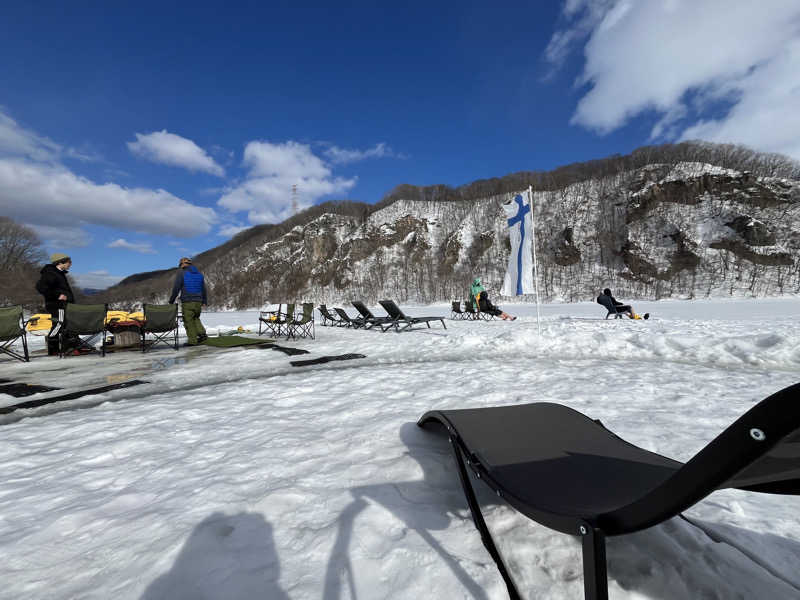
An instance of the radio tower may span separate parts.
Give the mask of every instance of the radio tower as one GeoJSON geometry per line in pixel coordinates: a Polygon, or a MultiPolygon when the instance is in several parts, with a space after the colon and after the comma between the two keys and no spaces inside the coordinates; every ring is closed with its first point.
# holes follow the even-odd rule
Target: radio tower
{"type": "Polygon", "coordinates": [[[297,184],[292,184],[292,196],[291,200],[292,212],[293,215],[298,213],[297,190],[297,184]]]}

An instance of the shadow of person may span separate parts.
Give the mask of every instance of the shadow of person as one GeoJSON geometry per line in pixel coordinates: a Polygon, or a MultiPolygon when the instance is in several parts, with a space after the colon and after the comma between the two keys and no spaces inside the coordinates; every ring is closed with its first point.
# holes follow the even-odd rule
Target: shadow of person
{"type": "Polygon", "coordinates": [[[405,481],[355,487],[349,490],[355,499],[340,513],[336,538],[326,569],[323,600],[338,600],[343,597],[357,599],[356,572],[351,562],[349,549],[356,519],[362,511],[372,503],[387,509],[403,522],[406,527],[420,536],[442,559],[472,598],[487,599],[487,594],[451,554],[437,540],[429,531],[446,529],[454,518],[470,518],[468,508],[460,488],[457,474],[452,467],[452,453],[445,437],[427,435],[414,423],[406,423],[401,426],[399,434],[407,449],[405,455],[415,460],[423,471],[422,480],[405,481]],[[454,513],[459,513],[464,517],[454,517],[454,513]]]}
{"type": "Polygon", "coordinates": [[[211,515],[198,524],[189,536],[170,570],[153,581],[142,595],[141,600],[288,600],[288,596],[278,585],[280,570],[279,560],[274,546],[272,527],[261,514],[247,513],[228,515],[218,512],[211,515]]]}

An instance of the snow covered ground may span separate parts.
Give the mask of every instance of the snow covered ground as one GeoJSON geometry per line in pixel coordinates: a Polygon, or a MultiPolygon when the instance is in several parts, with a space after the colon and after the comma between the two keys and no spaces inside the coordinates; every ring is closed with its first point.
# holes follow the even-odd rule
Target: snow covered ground
{"type": "MultiPolygon", "coordinates": [[[[497,405],[539,401],[561,402],[586,413],[636,445],[685,461],[753,404],[797,380],[800,367],[800,300],[794,299],[635,302],[636,311],[653,313],[651,321],[603,320],[604,310],[594,303],[542,306],[541,337],[537,333],[535,305],[505,305],[517,322],[454,322],[401,334],[316,327],[317,339],[280,344],[309,349],[311,354],[291,358],[275,350],[198,348],[63,359],[36,356],[29,365],[0,358],[0,379],[72,388],[143,378],[148,384],[0,416],[0,599],[242,599],[507,598],[505,588],[472,523],[444,435],[416,427],[415,422],[428,409],[497,405]],[[289,360],[359,352],[367,358],[296,368],[289,360]]],[[[715,492],[680,518],[636,534],[608,540],[610,598],[800,598],[800,498],[730,491],[715,492]]],[[[583,598],[579,541],[528,521],[487,492],[480,498],[510,569],[525,598],[583,598]]],[[[240,325],[257,330],[257,312],[204,314],[210,333],[240,325]]],[[[409,308],[410,314],[450,314],[447,306],[409,308]]],[[[21,401],[0,393],[0,407],[21,401]]]]}

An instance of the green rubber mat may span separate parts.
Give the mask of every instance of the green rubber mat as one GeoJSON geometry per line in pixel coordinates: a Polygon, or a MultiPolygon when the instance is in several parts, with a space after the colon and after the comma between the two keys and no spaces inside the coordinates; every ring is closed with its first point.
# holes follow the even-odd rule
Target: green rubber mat
{"type": "Polygon", "coordinates": [[[235,335],[228,335],[220,337],[208,337],[201,345],[224,348],[240,346],[265,344],[274,342],[274,340],[266,338],[261,339],[257,339],[235,335]]]}

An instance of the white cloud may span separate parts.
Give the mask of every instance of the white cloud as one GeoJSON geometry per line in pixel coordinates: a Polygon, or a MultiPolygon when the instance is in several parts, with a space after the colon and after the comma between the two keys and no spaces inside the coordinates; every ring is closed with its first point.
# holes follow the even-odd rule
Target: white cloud
{"type": "Polygon", "coordinates": [[[62,152],[62,147],[50,139],[38,135],[33,132],[22,127],[0,109],[0,156],[8,156],[25,157],[38,161],[55,161],[62,152]]]}
{"type": "Polygon", "coordinates": [[[144,254],[155,254],[158,252],[153,249],[150,243],[135,243],[129,242],[123,238],[120,238],[106,245],[109,248],[120,248],[144,254]]]}
{"type": "Polygon", "coordinates": [[[73,172],[60,163],[61,159],[102,160],[88,152],[66,147],[21,126],[0,108],[0,214],[7,215],[34,228],[48,247],[72,248],[89,245],[91,238],[83,228],[92,224],[127,230],[187,237],[207,233],[218,219],[213,208],[195,206],[161,189],[128,188],[112,183],[98,184],[73,172]]]}
{"type": "Polygon", "coordinates": [[[8,156],[25,158],[40,162],[57,162],[61,159],[67,158],[87,162],[103,162],[103,159],[90,149],[81,150],[71,147],[66,147],[21,126],[0,108],[0,157],[8,156]]]}
{"type": "Polygon", "coordinates": [[[324,150],[324,154],[333,164],[346,164],[372,158],[380,158],[396,156],[392,149],[385,143],[381,142],[366,150],[345,149],[332,145],[324,150]]]}
{"type": "Polygon", "coordinates": [[[77,282],[81,288],[96,289],[105,289],[115,284],[124,279],[124,276],[111,275],[107,270],[97,270],[84,273],[75,273],[71,270],[70,274],[77,282]]]}
{"type": "Polygon", "coordinates": [[[81,227],[67,224],[63,224],[59,226],[55,226],[43,225],[29,222],[25,224],[29,226],[35,231],[46,247],[56,250],[62,250],[68,248],[78,248],[88,246],[92,240],[91,236],[81,227]]]}
{"type": "Polygon", "coordinates": [[[306,208],[323,195],[346,192],[355,185],[357,178],[346,179],[334,176],[326,163],[312,152],[309,146],[292,141],[276,144],[260,141],[254,141],[247,144],[244,154],[244,164],[250,169],[247,178],[239,184],[225,191],[217,204],[233,212],[248,211],[248,219],[251,224],[279,222],[291,216],[292,186],[297,185],[297,202],[300,209],[306,208]]]}
{"type": "Polygon", "coordinates": [[[185,168],[191,171],[202,171],[221,177],[225,175],[224,169],[204,150],[193,141],[175,134],[163,130],[144,134],[136,133],[136,141],[126,143],[129,150],[139,156],[153,162],[185,168]]]}
{"type": "Polygon", "coordinates": [[[587,37],[584,68],[578,82],[590,87],[580,100],[571,122],[605,134],[618,128],[637,116],[652,111],[659,116],[650,136],[676,139],[699,138],[723,142],[743,143],[761,150],[784,153],[800,159],[800,47],[800,4],[795,0],[774,0],[767,5],[746,1],[716,0],[671,0],[663,2],[637,2],[622,0],[600,5],[584,0],[569,1],[564,12],[569,25],[554,34],[545,56],[552,64],[559,65],[571,45],[587,37]],[[701,118],[722,105],[731,107],[721,116],[701,118]]]}
{"type": "Polygon", "coordinates": [[[77,175],[62,166],[12,158],[0,159],[0,213],[27,223],[57,227],[77,228],[90,224],[101,225],[124,230],[188,237],[208,232],[217,218],[213,209],[195,206],[161,189],[128,188],[112,183],[98,184],[77,175]]]}

